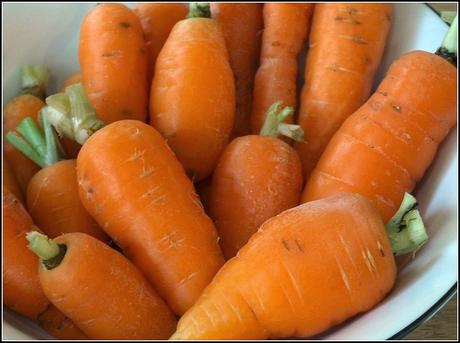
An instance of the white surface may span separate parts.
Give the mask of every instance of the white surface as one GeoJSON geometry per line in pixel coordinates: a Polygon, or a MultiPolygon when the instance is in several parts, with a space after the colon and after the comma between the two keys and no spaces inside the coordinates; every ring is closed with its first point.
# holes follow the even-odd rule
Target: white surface
{"type": "MultiPolygon", "coordinates": [[[[419,186],[416,194],[431,239],[418,255],[416,260],[402,272],[392,293],[377,307],[322,337],[327,339],[370,340],[387,339],[414,321],[440,299],[457,281],[457,175],[457,132],[455,128],[441,147],[440,151],[434,163],[419,186]]],[[[51,89],[56,90],[66,77],[78,69],[77,49],[79,24],[87,10],[95,4],[10,4],[3,5],[3,61],[4,65],[3,94],[5,101],[10,100],[19,88],[18,68],[26,63],[47,64],[52,72],[51,89]]],[[[423,4],[396,4],[394,22],[378,78],[379,81],[391,63],[398,56],[412,50],[435,51],[448,28],[436,14],[423,4]]],[[[38,326],[5,309],[3,339],[41,339],[49,337],[38,326]]]]}

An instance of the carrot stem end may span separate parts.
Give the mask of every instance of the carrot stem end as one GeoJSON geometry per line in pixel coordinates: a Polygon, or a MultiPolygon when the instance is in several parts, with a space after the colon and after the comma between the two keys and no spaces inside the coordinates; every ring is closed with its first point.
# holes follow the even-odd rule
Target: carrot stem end
{"type": "Polygon", "coordinates": [[[54,268],[58,266],[62,260],[66,252],[66,245],[59,245],[45,235],[36,231],[26,233],[26,238],[29,242],[28,248],[33,252],[40,258],[43,265],[48,269],[54,268]]]}
{"type": "Polygon", "coordinates": [[[262,136],[279,137],[277,136],[282,135],[297,141],[303,141],[304,137],[304,133],[302,128],[298,125],[288,124],[284,123],[285,120],[294,113],[294,108],[287,106],[281,109],[282,101],[277,101],[271,105],[266,114],[266,118],[263,126],[259,134],[262,136]]]}
{"type": "Polygon", "coordinates": [[[47,67],[39,65],[27,65],[21,68],[21,94],[30,94],[35,96],[43,100],[45,99],[46,95],[49,78],[49,72],[47,67]]]}
{"type": "Polygon", "coordinates": [[[455,16],[448,31],[445,36],[442,43],[440,48],[436,51],[436,55],[437,55],[445,59],[449,62],[455,66],[457,66],[457,33],[458,27],[457,20],[457,16],[455,16]]]}
{"type": "Polygon", "coordinates": [[[199,17],[206,18],[210,18],[211,16],[209,3],[203,3],[193,2],[189,4],[189,12],[187,16],[187,18],[195,18],[199,17]]]}

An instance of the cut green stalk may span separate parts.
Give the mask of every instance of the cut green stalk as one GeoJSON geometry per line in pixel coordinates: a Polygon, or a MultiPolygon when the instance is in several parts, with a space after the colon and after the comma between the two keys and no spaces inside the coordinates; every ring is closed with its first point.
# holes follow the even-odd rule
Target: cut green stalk
{"type": "Polygon", "coordinates": [[[7,141],[20,151],[27,157],[41,167],[44,168],[46,165],[43,159],[31,145],[23,138],[15,132],[8,132],[6,136],[7,141]]]}
{"type": "Polygon", "coordinates": [[[304,133],[302,129],[299,125],[287,124],[283,123],[289,116],[293,115],[294,111],[293,107],[285,107],[281,109],[282,101],[277,101],[271,105],[267,112],[265,121],[263,126],[259,134],[263,136],[277,137],[280,135],[282,135],[297,141],[303,141],[304,137],[304,133]]]}
{"type": "Polygon", "coordinates": [[[54,268],[60,264],[65,255],[66,251],[66,245],[59,245],[45,235],[36,231],[26,233],[26,238],[29,242],[28,248],[37,255],[40,259],[43,265],[48,269],[54,268]]]}
{"type": "Polygon", "coordinates": [[[451,25],[443,40],[441,46],[435,53],[441,57],[442,57],[457,67],[457,31],[458,27],[457,20],[457,14],[453,20],[451,25]]]}
{"type": "Polygon", "coordinates": [[[70,102],[68,96],[64,93],[57,93],[46,98],[47,106],[41,109],[40,114],[42,116],[46,116],[47,118],[53,125],[60,136],[65,136],[69,138],[73,138],[73,130],[71,116],[70,102]]]}
{"type": "Polygon", "coordinates": [[[423,222],[417,207],[416,199],[408,193],[405,193],[403,200],[399,209],[386,225],[386,229],[393,251],[396,256],[405,254],[411,252],[417,251],[421,246],[427,242],[428,238],[423,222]]]}
{"type": "Polygon", "coordinates": [[[187,16],[187,18],[195,18],[199,17],[206,18],[210,18],[211,16],[209,3],[203,3],[193,2],[189,4],[189,12],[187,16]]]}
{"type": "Polygon", "coordinates": [[[35,96],[43,100],[45,99],[46,95],[49,78],[49,73],[48,69],[44,66],[38,65],[27,65],[21,68],[21,81],[22,85],[21,90],[21,94],[30,94],[35,96]]]}

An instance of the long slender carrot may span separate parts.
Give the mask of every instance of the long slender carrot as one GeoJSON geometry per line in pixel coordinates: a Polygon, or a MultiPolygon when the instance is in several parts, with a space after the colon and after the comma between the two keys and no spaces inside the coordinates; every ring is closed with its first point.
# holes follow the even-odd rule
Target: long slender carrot
{"type": "Polygon", "coordinates": [[[310,24],[310,18],[313,11],[313,4],[266,3],[263,8],[264,30],[262,40],[262,47],[260,59],[260,64],[255,77],[252,111],[251,118],[251,131],[254,135],[259,133],[265,120],[265,115],[269,107],[276,101],[281,101],[287,106],[296,108],[296,90],[297,58],[308,32],[310,24]]]}
{"type": "Polygon", "coordinates": [[[457,121],[457,70],[445,60],[431,53],[420,51],[416,51],[404,55],[394,62],[377,90],[361,108],[348,118],[332,138],[307,183],[302,196],[303,202],[319,199],[344,191],[359,193],[368,197],[379,210],[385,221],[393,216],[405,192],[410,192],[421,178],[432,161],[439,145],[457,121]]]}
{"type": "Polygon", "coordinates": [[[230,62],[235,79],[236,93],[236,107],[234,124],[231,136],[232,138],[249,134],[250,130],[250,119],[252,104],[252,95],[254,83],[254,79],[259,59],[263,24],[262,12],[263,4],[255,3],[210,3],[211,17],[221,25],[229,54],[230,62]]]}
{"type": "Polygon", "coordinates": [[[147,60],[146,51],[142,28],[139,20],[132,10],[122,4],[114,3],[97,4],[87,15],[82,22],[80,33],[79,56],[83,85],[88,92],[88,96],[99,118],[108,123],[118,120],[127,119],[134,119],[145,121],[147,116],[147,60]]]}
{"type": "Polygon", "coordinates": [[[305,131],[305,141],[296,143],[296,148],[301,158],[304,172],[307,177],[316,164],[330,139],[346,118],[361,106],[369,98],[374,74],[380,63],[391,22],[392,10],[392,4],[376,3],[324,3],[316,5],[309,41],[309,48],[306,62],[305,75],[305,83],[302,89],[298,122],[305,131]]]}
{"type": "Polygon", "coordinates": [[[279,102],[271,106],[266,117],[266,123],[260,135],[248,135],[234,139],[226,148],[220,158],[213,175],[211,190],[209,198],[209,214],[214,221],[221,239],[220,243],[225,257],[228,259],[236,255],[238,251],[249,239],[263,222],[287,209],[299,205],[303,182],[300,160],[295,150],[285,142],[276,138],[279,133],[279,124],[293,113],[293,109],[288,107],[281,110],[279,102]]]}
{"type": "Polygon", "coordinates": [[[39,272],[40,283],[46,295],[54,305],[74,321],[87,336],[92,339],[166,339],[174,329],[176,320],[172,312],[149,284],[140,271],[123,255],[90,236],[82,233],[71,233],[62,235],[53,240],[37,232],[31,232],[26,235],[30,243],[28,247],[40,257],[41,265],[39,272]]]}
{"type": "Polygon", "coordinates": [[[3,180],[3,187],[8,189],[23,205],[24,203],[24,198],[21,190],[17,181],[10,168],[8,160],[4,159],[2,164],[3,180]]]}
{"type": "Polygon", "coordinates": [[[91,136],[83,146],[77,159],[77,175],[80,188],[80,197],[85,207],[100,225],[144,273],[177,315],[183,314],[194,302],[224,262],[217,240],[217,236],[213,223],[205,214],[191,182],[164,139],[154,128],[138,121],[117,121],[101,129],[91,136]]]}
{"type": "Polygon", "coordinates": [[[41,288],[38,275],[38,258],[31,252],[27,248],[26,231],[31,230],[37,230],[27,212],[15,197],[7,189],[3,189],[3,228],[2,232],[3,244],[3,303],[12,310],[38,322],[47,331],[56,337],[66,339],[82,339],[86,336],[66,317],[57,311],[50,303],[41,288]]]}
{"type": "Polygon", "coordinates": [[[162,48],[175,24],[186,17],[188,11],[186,5],[179,3],[141,3],[134,6],[133,10],[139,18],[144,34],[144,38],[146,43],[148,66],[147,65],[148,83],[150,87],[153,78],[157,56],[162,48]]]}
{"type": "MultiPolygon", "coordinates": [[[[228,141],[234,120],[235,102],[235,85],[223,34],[218,24],[214,20],[207,18],[193,17],[180,21],[175,25],[157,59],[156,68],[151,90],[150,105],[150,114],[151,124],[163,135],[190,177],[195,181],[199,181],[210,175],[215,166],[218,158],[228,141]]],[[[192,17],[195,12],[192,6],[192,17]]],[[[194,5],[199,9],[200,5],[194,5]]],[[[199,11],[197,15],[202,15],[199,11]]]]}
{"type": "Polygon", "coordinates": [[[361,312],[368,311],[380,302],[391,289],[396,279],[396,266],[392,251],[398,253],[416,249],[427,239],[419,213],[415,210],[406,211],[414,204],[415,199],[409,196],[400,216],[384,227],[379,213],[366,198],[357,194],[344,193],[325,199],[310,202],[286,211],[264,223],[258,231],[240,251],[236,257],[228,261],[205,290],[199,300],[179,321],[177,331],[170,339],[259,339],[289,337],[306,337],[317,334],[361,312]],[[412,245],[408,237],[422,236],[418,244],[412,245]]]}
{"type": "MultiPolygon", "coordinates": [[[[43,129],[40,129],[30,117],[23,120],[16,129],[17,133],[8,132],[7,140],[28,157],[43,167],[29,180],[26,199],[28,209],[35,223],[52,237],[68,232],[83,232],[91,235],[105,242],[110,240],[84,208],[79,198],[76,174],[76,160],[63,160],[64,156],[59,148],[59,141],[49,120],[50,116],[56,112],[53,108],[47,106],[40,111],[40,117],[43,129]]],[[[89,102],[82,92],[81,84],[67,87],[66,92],[71,95],[69,102],[71,107],[84,108],[89,102]]],[[[74,121],[78,120],[78,115],[74,113],[74,121]]],[[[84,114],[80,114],[80,117],[92,118],[84,114]]]]}

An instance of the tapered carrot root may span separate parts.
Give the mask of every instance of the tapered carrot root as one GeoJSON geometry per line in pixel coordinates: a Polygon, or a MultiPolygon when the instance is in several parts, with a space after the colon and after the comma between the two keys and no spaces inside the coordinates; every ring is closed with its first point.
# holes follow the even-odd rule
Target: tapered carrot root
{"type": "Polygon", "coordinates": [[[199,181],[211,174],[223,149],[227,143],[233,126],[235,106],[235,85],[223,34],[219,26],[214,20],[206,18],[191,18],[180,21],[175,25],[158,57],[150,96],[150,123],[163,135],[190,177],[195,181],[199,181]]]}
{"type": "Polygon", "coordinates": [[[90,236],[82,233],[72,233],[61,235],[50,243],[37,242],[37,232],[28,236],[30,248],[41,256],[42,265],[39,271],[40,283],[45,293],[52,303],[76,323],[79,327],[91,339],[164,339],[175,329],[175,318],[171,311],[150,285],[138,269],[123,255],[90,236]],[[57,253],[47,254],[51,248],[57,248],[57,253]]]}
{"type": "Polygon", "coordinates": [[[109,238],[101,229],[95,221],[84,208],[79,198],[77,181],[76,164],[76,160],[63,160],[43,169],[33,176],[29,183],[27,194],[27,206],[30,214],[38,226],[51,238],[57,237],[63,233],[80,232],[88,234],[104,242],[108,242],[109,238]]]}
{"type": "Polygon", "coordinates": [[[89,98],[99,118],[108,123],[124,119],[133,119],[145,121],[147,114],[147,58],[142,28],[139,20],[132,10],[121,4],[107,4],[98,4],[88,13],[81,24],[79,54],[79,58],[83,83],[89,98]]]}
{"type": "Polygon", "coordinates": [[[170,32],[175,24],[179,21],[185,18],[188,11],[185,4],[177,3],[143,3],[136,5],[133,10],[139,18],[143,29],[148,58],[147,57],[148,63],[147,69],[148,77],[148,84],[150,87],[153,76],[157,57],[168,37],[170,32]]]}
{"type": "Polygon", "coordinates": [[[77,160],[77,173],[80,190],[80,197],[85,207],[101,226],[145,274],[176,314],[182,314],[192,305],[224,262],[217,242],[218,238],[212,221],[206,216],[194,190],[193,185],[164,139],[154,128],[138,121],[119,121],[106,126],[91,136],[83,146],[77,160]]]}
{"type": "Polygon", "coordinates": [[[252,104],[252,97],[254,78],[259,58],[263,25],[262,11],[263,5],[256,3],[210,3],[211,17],[221,25],[229,54],[231,67],[235,78],[236,94],[236,104],[235,119],[231,137],[236,137],[249,134],[250,130],[250,119],[252,104]]]}
{"type": "Polygon", "coordinates": [[[417,51],[406,54],[393,63],[378,89],[362,107],[347,119],[331,140],[307,183],[302,196],[302,202],[323,198],[343,191],[359,193],[368,197],[379,210],[385,221],[394,215],[405,192],[410,192],[421,178],[433,160],[439,145],[456,122],[457,108],[457,70],[445,60],[428,52],[417,51]]]}
{"type": "Polygon", "coordinates": [[[2,164],[3,178],[3,187],[4,187],[10,191],[23,205],[24,203],[24,197],[17,181],[10,168],[8,160],[4,159],[2,164]]]}
{"type": "Polygon", "coordinates": [[[180,319],[177,330],[171,339],[259,339],[289,337],[307,337],[318,333],[376,305],[392,289],[396,276],[396,267],[390,244],[379,213],[365,197],[353,194],[344,194],[317,201],[311,202],[286,211],[264,223],[259,230],[239,252],[237,256],[226,263],[193,307],[180,319]]]}
{"type": "Polygon", "coordinates": [[[39,280],[38,271],[38,259],[27,247],[26,232],[30,230],[37,230],[27,212],[15,197],[8,190],[3,189],[3,230],[2,234],[3,244],[3,303],[11,309],[39,323],[46,331],[55,337],[63,339],[83,339],[87,337],[76,327],[72,321],[52,306],[42,290],[39,280]]]}
{"type": "MultiPolygon", "coordinates": [[[[266,3],[263,8],[264,26],[260,63],[255,79],[251,120],[251,130],[252,134],[258,134],[263,125],[268,108],[276,101],[282,101],[284,105],[296,108],[296,94],[297,56],[300,52],[310,27],[310,18],[313,11],[313,4],[266,3]]],[[[292,122],[292,118],[288,120],[292,122]]]]}

